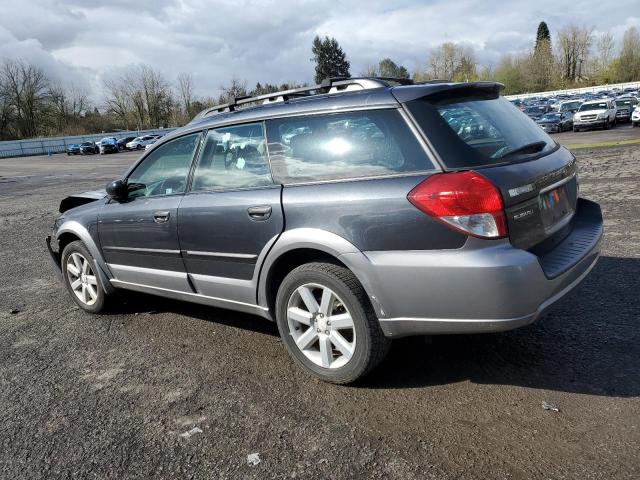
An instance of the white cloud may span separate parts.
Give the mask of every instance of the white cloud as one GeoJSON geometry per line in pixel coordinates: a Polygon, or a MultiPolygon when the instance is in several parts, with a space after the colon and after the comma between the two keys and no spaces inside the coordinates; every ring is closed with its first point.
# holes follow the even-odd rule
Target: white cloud
{"type": "Polygon", "coordinates": [[[367,65],[388,56],[411,70],[424,63],[432,47],[447,40],[474,45],[480,62],[495,62],[502,54],[531,48],[539,21],[546,20],[553,33],[568,23],[594,25],[598,32],[610,31],[618,40],[629,26],[640,24],[637,0],[618,0],[613,9],[608,2],[592,0],[555,1],[549,0],[500,2],[496,0],[402,0],[390,2],[380,0],[328,2],[317,0],[292,1],[240,0],[143,0],[133,3],[127,0],[34,0],[28,2],[0,0],[0,57],[22,58],[40,65],[55,77],[70,80],[89,89],[96,101],[102,98],[102,80],[129,65],[146,63],[162,71],[170,81],[181,72],[190,72],[194,77],[198,94],[216,95],[220,86],[227,83],[232,75],[246,79],[250,87],[256,82],[312,81],[313,75],[310,46],[315,34],[335,36],[346,52],[354,75],[363,72],[367,65]]]}

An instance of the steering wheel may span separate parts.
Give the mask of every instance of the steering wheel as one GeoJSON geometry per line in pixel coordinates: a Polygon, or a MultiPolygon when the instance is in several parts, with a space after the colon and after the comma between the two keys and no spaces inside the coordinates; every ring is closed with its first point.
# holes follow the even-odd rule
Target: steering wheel
{"type": "Polygon", "coordinates": [[[186,184],[186,179],[182,177],[171,177],[173,178],[168,178],[158,183],[151,191],[151,195],[161,195],[172,193],[180,192],[184,191],[186,184]],[[172,190],[168,193],[167,190],[172,190]]]}

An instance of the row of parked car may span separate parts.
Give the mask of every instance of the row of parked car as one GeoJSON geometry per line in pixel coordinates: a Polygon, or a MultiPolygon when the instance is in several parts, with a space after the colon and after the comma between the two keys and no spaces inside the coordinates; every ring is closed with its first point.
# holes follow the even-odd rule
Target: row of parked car
{"type": "Polygon", "coordinates": [[[574,94],[562,94],[552,97],[530,97],[526,99],[518,99],[510,101],[538,124],[544,130],[549,133],[557,133],[570,130],[576,131],[598,128],[608,129],[614,126],[619,122],[631,122],[634,128],[640,125],[640,112],[639,99],[640,95],[637,89],[627,88],[623,90],[616,89],[584,94],[579,96],[574,94]]]}
{"type": "Polygon", "coordinates": [[[66,151],[67,155],[76,155],[99,154],[116,153],[127,150],[140,150],[148,148],[159,139],[163,135],[153,134],[135,137],[126,137],[118,139],[115,137],[106,137],[97,142],[88,141],[80,144],[72,144],[68,145],[66,151]]]}

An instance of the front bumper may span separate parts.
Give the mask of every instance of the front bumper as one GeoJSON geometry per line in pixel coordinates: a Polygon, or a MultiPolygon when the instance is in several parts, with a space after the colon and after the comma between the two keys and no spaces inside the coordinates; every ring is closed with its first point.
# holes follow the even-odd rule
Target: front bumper
{"type": "Polygon", "coordinates": [[[53,263],[56,268],[56,273],[61,275],[61,253],[53,249],[52,244],[52,239],[51,235],[46,237],[46,245],[51,258],[53,263]]]}
{"type": "Polygon", "coordinates": [[[545,132],[550,133],[558,133],[560,130],[559,124],[539,124],[540,126],[545,132]]]}
{"type": "Polygon", "coordinates": [[[574,120],[574,127],[582,128],[587,127],[599,127],[604,126],[606,122],[606,117],[605,119],[583,120],[574,120]]]}
{"type": "Polygon", "coordinates": [[[369,275],[372,301],[377,310],[381,327],[386,336],[394,338],[412,335],[497,332],[517,328],[533,322],[549,307],[568,293],[583,280],[595,264],[599,255],[603,229],[602,214],[598,205],[580,198],[574,221],[574,229],[555,249],[541,257],[524,250],[514,248],[507,240],[489,241],[470,238],[464,248],[457,250],[372,252],[364,252],[371,264],[369,275]]]}

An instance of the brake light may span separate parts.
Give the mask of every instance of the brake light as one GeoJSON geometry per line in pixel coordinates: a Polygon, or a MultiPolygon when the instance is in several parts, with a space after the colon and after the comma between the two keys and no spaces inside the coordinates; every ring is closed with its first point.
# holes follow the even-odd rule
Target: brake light
{"type": "Polygon", "coordinates": [[[416,207],[425,213],[446,224],[466,234],[481,238],[490,238],[494,239],[507,237],[508,233],[503,201],[499,191],[489,180],[477,173],[472,171],[435,174],[415,187],[407,196],[408,200],[416,207]]]}

